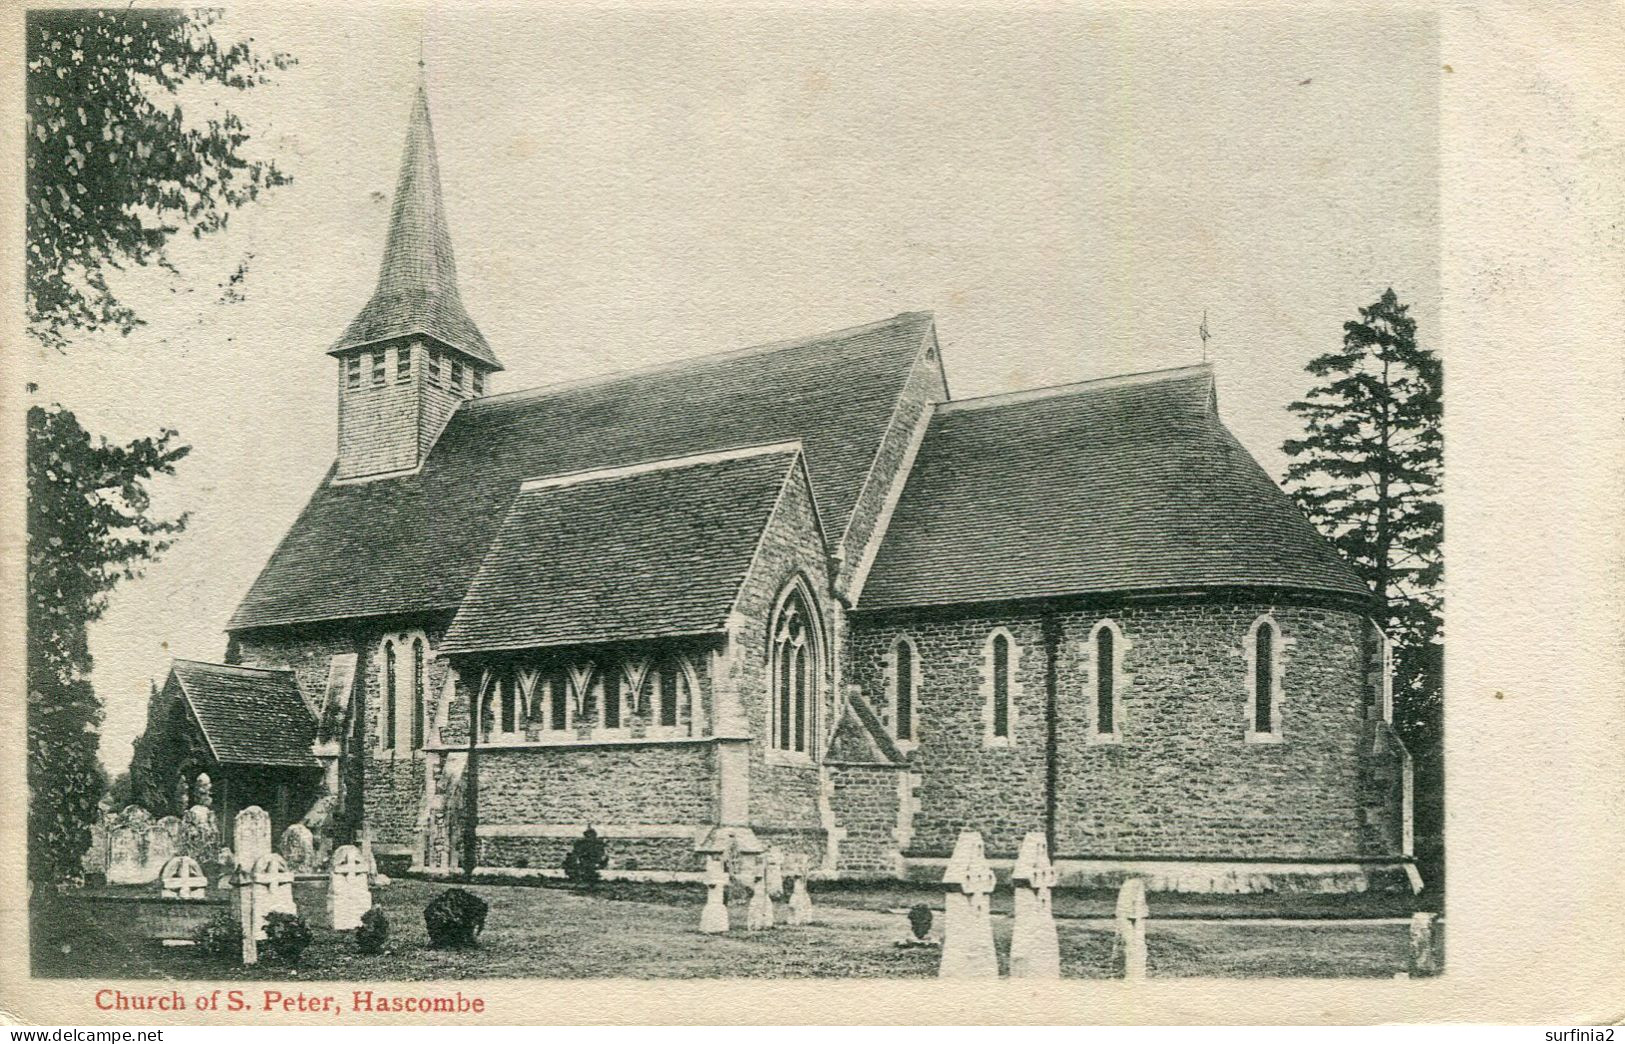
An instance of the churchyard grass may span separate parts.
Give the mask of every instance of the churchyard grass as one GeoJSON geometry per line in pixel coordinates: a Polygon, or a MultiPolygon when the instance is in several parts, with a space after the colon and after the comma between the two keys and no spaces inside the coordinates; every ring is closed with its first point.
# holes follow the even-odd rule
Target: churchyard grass
{"type": "MultiPolygon", "coordinates": [[[[892,943],[909,935],[905,917],[888,911],[933,895],[940,910],[941,888],[812,888],[820,923],[747,934],[743,902],[730,909],[735,931],[718,937],[696,931],[704,893],[699,887],[607,884],[594,895],[559,888],[475,884],[469,888],[492,905],[477,949],[441,952],[428,947],[422,908],[446,883],[399,879],[374,895],[390,920],[390,938],[379,955],[359,955],[351,934],[319,930],[296,971],[269,963],[247,968],[207,957],[192,947],[164,947],[154,943],[120,943],[72,933],[60,914],[52,925],[36,922],[35,974],[46,977],[218,979],[340,979],[372,981],[466,978],[906,977],[935,976],[939,952],[933,948],[898,949],[892,943]]],[[[1151,976],[1389,976],[1407,967],[1407,928],[1404,924],[1157,920],[1155,895],[1148,935],[1151,976]]],[[[1083,917],[1058,918],[1064,975],[1103,978],[1113,973],[1111,923],[1094,916],[1091,902],[1083,917]]],[[[1001,963],[1006,959],[1012,922],[1006,916],[994,916],[1001,963]]]]}

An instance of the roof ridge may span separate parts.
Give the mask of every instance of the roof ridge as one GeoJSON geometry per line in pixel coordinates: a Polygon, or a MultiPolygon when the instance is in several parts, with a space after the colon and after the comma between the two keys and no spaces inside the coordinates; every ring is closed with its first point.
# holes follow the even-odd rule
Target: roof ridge
{"type": "Polygon", "coordinates": [[[610,480],[657,472],[778,454],[800,454],[804,452],[800,439],[663,458],[631,464],[583,470],[522,480],[519,489],[520,494],[560,488],[589,482],[610,480]]]}
{"type": "Polygon", "coordinates": [[[1189,365],[1115,375],[1062,384],[945,401],[936,405],[936,413],[956,412],[1036,401],[1108,388],[1154,383],[1200,373],[1213,374],[1213,366],[1209,362],[1189,365]]]}
{"type": "Polygon", "coordinates": [[[742,348],[728,349],[635,367],[629,367],[600,374],[528,387],[466,400],[460,407],[464,410],[477,410],[491,404],[500,404],[568,389],[611,383],[619,380],[665,372],[697,364],[739,358],[808,346],[817,342],[860,335],[908,320],[934,319],[934,314],[928,311],[901,312],[884,319],[841,329],[753,345],[742,348]]]}
{"type": "Polygon", "coordinates": [[[290,668],[276,668],[256,667],[234,664],[227,664],[181,657],[172,657],[172,663],[183,663],[230,670],[268,674],[295,674],[294,670],[290,668]]]}

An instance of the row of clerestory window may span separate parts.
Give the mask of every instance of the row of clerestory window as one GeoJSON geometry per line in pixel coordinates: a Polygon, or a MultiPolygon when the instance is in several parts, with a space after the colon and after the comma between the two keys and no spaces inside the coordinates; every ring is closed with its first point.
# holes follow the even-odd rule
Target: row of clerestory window
{"type": "Polygon", "coordinates": [[[687,658],[674,654],[656,660],[592,661],[546,667],[518,666],[484,674],[480,682],[479,738],[483,742],[515,741],[527,738],[543,739],[547,733],[598,736],[631,731],[635,722],[662,737],[694,734],[696,679],[687,658]]]}
{"type": "MultiPolygon", "coordinates": [[[[1278,625],[1269,616],[1260,616],[1249,629],[1244,643],[1247,742],[1280,742],[1284,642],[1278,625]]],[[[1126,679],[1122,660],[1129,644],[1116,620],[1103,619],[1091,629],[1086,646],[1086,690],[1090,742],[1116,742],[1122,738],[1123,712],[1121,701],[1126,679]]],[[[1012,744],[1021,688],[1018,666],[1021,652],[1009,631],[997,627],[987,637],[983,646],[984,744],[995,748],[1012,744]]],[[[905,747],[918,742],[923,669],[917,644],[910,636],[899,636],[891,645],[887,682],[890,724],[894,738],[905,747]]]]}
{"type": "MultiPolygon", "coordinates": [[[[467,366],[453,353],[442,353],[439,349],[431,348],[426,352],[426,380],[433,387],[448,386],[454,392],[463,392],[467,370],[468,385],[474,396],[483,395],[485,388],[485,373],[476,367],[467,366]]],[[[370,386],[379,387],[388,383],[388,349],[375,349],[370,352],[370,386]]],[[[347,391],[359,391],[363,386],[363,358],[361,353],[354,353],[345,359],[345,379],[347,391]]],[[[407,383],[411,381],[413,345],[407,344],[396,347],[395,383],[407,383]]]]}

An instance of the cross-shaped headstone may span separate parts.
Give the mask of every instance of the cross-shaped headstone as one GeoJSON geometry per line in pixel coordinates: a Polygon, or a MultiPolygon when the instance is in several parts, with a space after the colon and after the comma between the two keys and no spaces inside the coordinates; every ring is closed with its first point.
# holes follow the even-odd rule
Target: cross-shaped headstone
{"type": "Polygon", "coordinates": [[[1046,838],[1041,833],[1029,833],[1024,838],[1011,874],[1014,891],[1014,922],[1010,955],[1010,973],[1011,977],[1058,978],[1060,974],[1058,939],[1052,908],[1052,890],[1059,877],[1049,857],[1046,838]]]}
{"type": "Polygon", "coordinates": [[[161,869],[160,882],[163,897],[175,899],[201,899],[207,896],[208,880],[195,859],[187,855],[178,855],[170,858],[161,869]]]}
{"type": "Polygon", "coordinates": [[[960,833],[944,874],[945,898],[944,939],[939,976],[947,978],[998,978],[998,969],[989,908],[989,896],[995,885],[994,874],[986,859],[982,837],[978,832],[966,830],[960,833]]]}

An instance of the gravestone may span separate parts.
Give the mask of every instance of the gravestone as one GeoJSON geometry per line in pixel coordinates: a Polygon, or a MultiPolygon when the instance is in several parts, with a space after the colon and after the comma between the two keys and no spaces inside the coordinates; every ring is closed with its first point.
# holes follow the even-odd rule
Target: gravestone
{"type": "MultiPolygon", "coordinates": [[[[192,857],[201,865],[207,865],[214,862],[221,848],[221,838],[218,820],[212,808],[200,803],[188,809],[182,823],[180,853],[192,857]]],[[[200,778],[200,788],[203,784],[205,776],[200,778]]]]}
{"type": "Polygon", "coordinates": [[[1010,977],[1060,978],[1058,937],[1052,909],[1052,890],[1059,877],[1050,860],[1045,837],[1039,833],[1028,833],[1022,842],[1011,876],[1014,892],[1014,921],[1010,955],[1010,977]]]}
{"type": "Polygon", "coordinates": [[[699,930],[703,933],[711,934],[726,933],[729,929],[729,915],[724,893],[731,878],[722,860],[714,857],[707,859],[703,879],[707,889],[707,901],[702,911],[699,930]]]}
{"type": "Polygon", "coordinates": [[[264,926],[267,915],[272,912],[297,913],[292,891],[293,877],[282,857],[274,852],[262,855],[249,870],[244,881],[247,893],[244,919],[245,935],[250,924],[257,941],[265,938],[264,926]]]}
{"type": "Polygon", "coordinates": [[[770,846],[765,854],[764,880],[768,895],[771,900],[778,900],[784,897],[784,856],[781,850],[776,846],[770,846]]]}
{"type": "Polygon", "coordinates": [[[272,852],[271,824],[269,814],[262,808],[256,805],[247,807],[238,812],[235,820],[232,845],[239,867],[252,869],[261,857],[272,852]]]}
{"type": "Polygon", "coordinates": [[[173,899],[204,899],[207,895],[208,880],[204,875],[197,861],[189,855],[172,856],[162,867],[159,879],[163,897],[173,899]]]}
{"type": "Polygon", "coordinates": [[[1122,884],[1116,906],[1116,926],[1118,941],[1123,957],[1123,978],[1130,980],[1144,980],[1147,976],[1146,922],[1148,917],[1145,883],[1142,878],[1129,878],[1122,884]]]}
{"type": "Polygon", "coordinates": [[[978,832],[966,830],[960,833],[943,878],[946,887],[945,902],[944,935],[939,978],[998,978],[998,967],[989,907],[989,897],[995,883],[994,872],[986,860],[982,837],[978,832]]]}
{"type": "Polygon", "coordinates": [[[145,880],[153,881],[158,879],[164,866],[173,856],[180,854],[183,834],[182,823],[177,816],[165,816],[153,824],[149,836],[145,861],[147,869],[145,880]]]}
{"type": "Polygon", "coordinates": [[[229,877],[230,884],[235,890],[236,908],[238,913],[242,943],[242,962],[245,966],[257,964],[257,945],[265,913],[259,907],[259,898],[253,883],[254,875],[250,869],[239,866],[229,877]]]}
{"type": "Polygon", "coordinates": [[[147,875],[147,855],[152,824],[150,815],[140,806],[130,805],[112,818],[109,830],[109,862],[106,881],[110,884],[148,884],[156,878],[156,872],[147,875]]]}
{"type": "Polygon", "coordinates": [[[806,856],[797,854],[786,860],[784,868],[786,876],[791,879],[791,894],[788,904],[787,923],[793,925],[808,924],[813,922],[813,905],[807,889],[808,863],[806,856]]]}
{"type": "Polygon", "coordinates": [[[290,871],[294,873],[309,873],[317,870],[314,842],[310,830],[301,823],[295,823],[287,827],[280,840],[279,851],[286,862],[290,871]]]}
{"type": "Polygon", "coordinates": [[[751,897],[747,909],[746,930],[751,931],[771,930],[774,926],[774,917],[773,904],[768,889],[765,863],[759,862],[753,869],[750,878],[751,897]]]}
{"type": "Polygon", "coordinates": [[[346,845],[334,850],[329,873],[328,911],[333,930],[348,930],[360,927],[362,917],[372,906],[368,869],[360,851],[354,846],[346,845]]]}
{"type": "Polygon", "coordinates": [[[102,875],[104,879],[109,867],[109,848],[110,840],[108,810],[104,807],[98,809],[98,813],[90,828],[90,842],[81,859],[81,871],[87,875],[102,875]]]}

